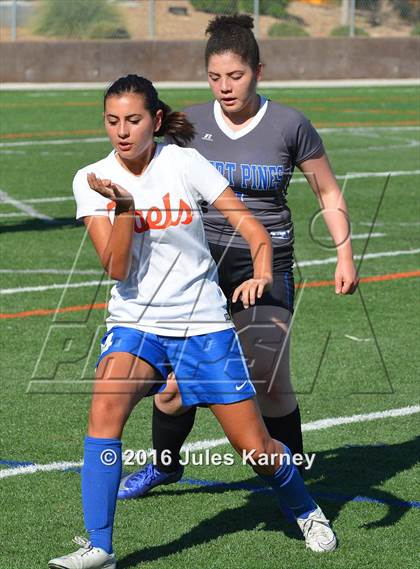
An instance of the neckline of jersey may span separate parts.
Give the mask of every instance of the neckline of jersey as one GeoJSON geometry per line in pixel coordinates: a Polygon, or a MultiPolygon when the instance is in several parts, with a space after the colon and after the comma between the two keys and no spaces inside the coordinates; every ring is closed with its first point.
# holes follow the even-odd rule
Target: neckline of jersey
{"type": "Polygon", "coordinates": [[[137,180],[141,180],[150,170],[152,166],[160,154],[165,144],[160,143],[156,143],[156,147],[154,155],[152,159],[149,163],[144,171],[140,175],[136,175],[131,172],[127,169],[123,167],[121,163],[118,160],[116,156],[117,152],[114,148],[110,153],[114,161],[120,170],[126,174],[130,179],[134,178],[137,180]]]}
{"type": "Polygon", "coordinates": [[[236,140],[245,136],[255,129],[266,113],[268,105],[268,100],[259,94],[260,100],[260,108],[248,125],[239,130],[233,130],[228,126],[223,118],[221,107],[220,103],[216,99],[214,102],[214,117],[217,124],[221,131],[232,140],[236,140]]]}

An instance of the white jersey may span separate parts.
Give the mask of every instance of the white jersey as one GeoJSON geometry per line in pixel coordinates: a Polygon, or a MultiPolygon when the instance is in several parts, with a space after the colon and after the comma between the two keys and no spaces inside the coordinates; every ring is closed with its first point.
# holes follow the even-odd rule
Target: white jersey
{"type": "Polygon", "coordinates": [[[141,176],[134,176],[118,162],[114,150],[105,158],[78,171],[73,181],[73,189],[77,205],[77,220],[86,216],[109,216],[112,223],[115,204],[90,188],[87,181],[87,173],[92,172],[101,178],[109,179],[123,187],[133,195],[135,206],[135,217],[131,268],[127,279],[116,283],[112,290],[107,321],[108,330],[118,324],[161,335],[172,336],[191,336],[224,330],[233,326],[226,309],[226,299],[218,285],[217,268],[210,254],[204,232],[200,204],[204,200],[212,204],[229,184],[227,180],[205,159],[194,149],[181,148],[173,144],[165,145],[158,144],[153,158],[141,176]]]}

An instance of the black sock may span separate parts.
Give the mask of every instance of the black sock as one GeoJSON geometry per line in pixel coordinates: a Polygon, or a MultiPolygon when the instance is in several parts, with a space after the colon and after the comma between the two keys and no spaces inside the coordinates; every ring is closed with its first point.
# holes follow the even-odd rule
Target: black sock
{"type": "MultiPolygon", "coordinates": [[[[298,405],[293,412],[283,417],[263,417],[264,422],[271,437],[282,442],[291,450],[292,454],[303,454],[303,446],[300,411],[298,405]]],[[[303,466],[298,466],[298,469],[301,474],[303,473],[303,466]]]]}
{"type": "Polygon", "coordinates": [[[156,465],[159,471],[166,472],[173,472],[179,468],[180,454],[180,449],[191,431],[194,423],[196,411],[196,407],[192,407],[186,412],[181,415],[171,415],[161,412],[154,402],[153,407],[152,432],[153,447],[156,451],[156,465]]]}

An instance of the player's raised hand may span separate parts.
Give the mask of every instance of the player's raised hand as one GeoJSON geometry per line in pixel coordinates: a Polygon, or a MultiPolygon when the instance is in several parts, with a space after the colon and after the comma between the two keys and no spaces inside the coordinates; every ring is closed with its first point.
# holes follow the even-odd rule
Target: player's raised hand
{"type": "Polygon", "coordinates": [[[91,189],[97,192],[106,198],[115,202],[118,212],[129,211],[134,208],[134,200],[132,194],[119,185],[112,182],[111,180],[98,178],[94,173],[89,173],[87,176],[88,183],[91,189]]]}
{"type": "Polygon", "coordinates": [[[256,278],[250,279],[245,281],[240,285],[236,288],[232,296],[232,303],[236,303],[239,298],[242,302],[245,308],[255,305],[256,298],[261,298],[265,290],[269,289],[272,283],[272,278],[267,276],[268,277],[256,278]]]}
{"type": "Polygon", "coordinates": [[[336,294],[353,294],[357,287],[359,282],[359,278],[356,269],[352,260],[342,260],[338,259],[335,275],[335,290],[336,294]]]}

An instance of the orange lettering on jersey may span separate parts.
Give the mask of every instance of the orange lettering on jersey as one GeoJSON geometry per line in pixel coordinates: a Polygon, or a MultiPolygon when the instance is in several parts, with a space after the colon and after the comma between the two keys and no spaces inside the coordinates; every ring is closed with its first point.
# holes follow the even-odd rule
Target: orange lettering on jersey
{"type": "Polygon", "coordinates": [[[163,216],[163,212],[157,207],[151,207],[147,213],[147,222],[150,229],[162,229],[166,227],[166,220],[162,223],[163,216]]]}
{"type": "Polygon", "coordinates": [[[168,192],[163,198],[165,209],[167,216],[169,222],[167,226],[175,226],[179,224],[184,224],[186,225],[192,222],[192,211],[188,204],[184,200],[180,199],[179,207],[178,212],[178,216],[176,220],[172,220],[172,211],[170,205],[170,195],[168,192]],[[183,219],[184,213],[185,215],[185,219],[183,219]]]}
{"type": "MultiPolygon", "coordinates": [[[[168,192],[163,198],[164,209],[162,210],[156,206],[152,206],[145,216],[142,210],[136,209],[135,212],[134,231],[137,233],[142,233],[151,229],[165,229],[172,226],[176,226],[181,224],[186,225],[190,224],[193,218],[192,211],[189,205],[184,200],[180,199],[178,210],[178,214],[175,220],[172,217],[172,210],[170,202],[170,195],[168,192]]],[[[109,212],[117,206],[114,201],[106,205],[109,212]]]]}

